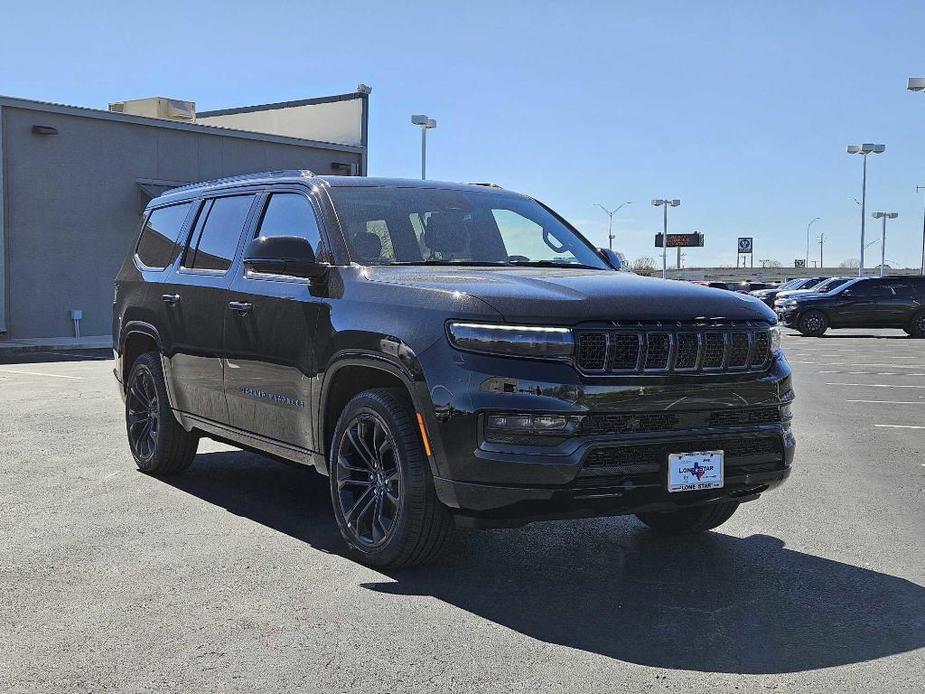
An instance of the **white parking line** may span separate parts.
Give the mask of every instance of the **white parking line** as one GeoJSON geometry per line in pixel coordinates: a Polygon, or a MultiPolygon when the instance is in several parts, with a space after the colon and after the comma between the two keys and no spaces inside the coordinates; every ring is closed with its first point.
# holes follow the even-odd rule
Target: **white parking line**
{"type": "Polygon", "coordinates": [[[27,375],[46,377],[59,378],[77,380],[83,380],[83,377],[70,376],[57,374],[52,374],[46,373],[12,369],[0,369],[0,373],[5,373],[27,375]]]}
{"type": "Polygon", "coordinates": [[[877,400],[855,399],[846,399],[846,402],[872,404],[874,403],[881,404],[916,405],[925,405],[925,400],[917,401],[889,401],[877,400]]]}
{"type": "Polygon", "coordinates": [[[854,383],[832,382],[826,382],[825,385],[847,386],[860,387],[892,388],[902,388],[925,389],[925,385],[905,385],[883,384],[868,384],[854,383]]]}
{"type": "Polygon", "coordinates": [[[882,424],[875,424],[874,426],[878,428],[885,428],[908,429],[925,429],[925,426],[917,425],[904,425],[882,424]]]}

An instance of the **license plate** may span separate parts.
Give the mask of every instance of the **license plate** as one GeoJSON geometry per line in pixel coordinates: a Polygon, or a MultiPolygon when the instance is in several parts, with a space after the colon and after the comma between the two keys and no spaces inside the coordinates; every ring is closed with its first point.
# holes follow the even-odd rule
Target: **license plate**
{"type": "Polygon", "coordinates": [[[724,455],[722,450],[714,451],[680,453],[668,454],[668,484],[667,488],[669,492],[681,492],[720,488],[724,486],[724,455]]]}

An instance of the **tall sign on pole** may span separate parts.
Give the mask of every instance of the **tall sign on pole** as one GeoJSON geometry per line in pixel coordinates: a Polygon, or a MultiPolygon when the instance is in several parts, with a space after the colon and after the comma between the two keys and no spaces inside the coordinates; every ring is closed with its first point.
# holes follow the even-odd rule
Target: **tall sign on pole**
{"type": "MultiPolygon", "coordinates": [[[[754,267],[753,260],[754,255],[753,252],[753,237],[739,237],[737,244],[737,269],[739,266],[739,257],[747,255],[749,256],[749,266],[753,268],[754,267]]],[[[742,260],[742,267],[745,267],[745,262],[743,257],[742,260]]]]}

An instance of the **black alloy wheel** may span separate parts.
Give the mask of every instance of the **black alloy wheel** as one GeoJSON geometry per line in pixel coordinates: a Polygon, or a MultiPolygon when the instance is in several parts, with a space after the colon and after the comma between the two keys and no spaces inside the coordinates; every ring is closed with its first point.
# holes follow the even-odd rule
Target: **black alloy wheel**
{"type": "Polygon", "coordinates": [[[166,475],[180,472],[188,467],[194,458],[198,446],[199,434],[193,431],[186,431],[171,411],[159,353],[149,352],[139,356],[131,366],[126,380],[125,393],[125,415],[127,435],[131,452],[138,468],[143,472],[154,475],[166,475]]]}
{"type": "Polygon", "coordinates": [[[825,333],[828,327],[828,321],[825,315],[821,311],[812,310],[805,313],[801,318],[799,324],[799,330],[803,335],[819,337],[825,333]]]}
{"type": "Polygon", "coordinates": [[[132,377],[127,389],[126,398],[127,413],[126,417],[129,442],[134,455],[141,461],[150,461],[155,452],[159,430],[159,406],[158,395],[154,377],[149,368],[140,364],[132,373],[132,377]]]}
{"type": "Polygon", "coordinates": [[[361,410],[351,418],[339,442],[334,470],[340,514],[352,539],[365,548],[375,548],[386,542],[396,526],[401,510],[402,485],[401,462],[396,443],[385,421],[373,410],[361,410]]]}
{"type": "Polygon", "coordinates": [[[910,336],[914,338],[925,338],[925,311],[919,311],[912,319],[908,330],[907,331],[910,336]]]}

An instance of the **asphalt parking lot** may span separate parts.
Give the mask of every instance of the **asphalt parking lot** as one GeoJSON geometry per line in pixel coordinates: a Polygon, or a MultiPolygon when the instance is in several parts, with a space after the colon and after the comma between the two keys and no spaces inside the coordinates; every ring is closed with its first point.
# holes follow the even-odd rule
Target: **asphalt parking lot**
{"type": "Polygon", "coordinates": [[[137,473],[125,442],[121,408],[105,353],[37,353],[0,361],[0,692],[267,692],[278,691],[375,692],[707,691],[920,692],[925,674],[925,344],[897,331],[833,331],[820,340],[788,334],[783,341],[795,372],[797,456],[791,480],[780,490],[744,507],[720,530],[692,540],[661,540],[631,518],[535,524],[526,528],[462,533],[436,567],[381,573],[342,557],[324,481],[313,473],[206,441],[186,475],[167,481],[137,473]]]}

